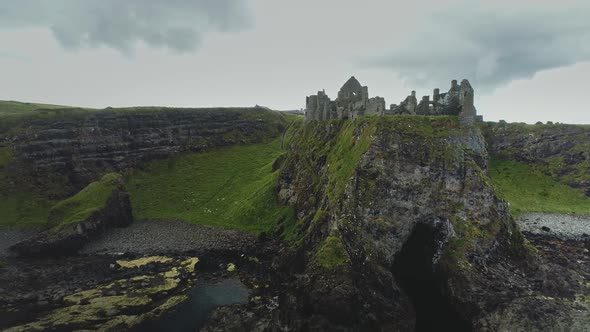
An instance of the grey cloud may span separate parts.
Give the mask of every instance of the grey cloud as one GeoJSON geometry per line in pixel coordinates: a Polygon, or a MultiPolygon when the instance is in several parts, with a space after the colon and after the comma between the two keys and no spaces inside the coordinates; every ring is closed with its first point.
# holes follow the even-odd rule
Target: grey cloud
{"type": "Polygon", "coordinates": [[[213,31],[226,32],[244,29],[250,26],[248,0],[83,0],[18,0],[18,1],[0,1],[0,27],[9,28],[19,28],[33,26],[42,26],[50,28],[56,38],[64,47],[74,49],[90,46],[108,46],[129,54],[139,41],[155,47],[163,47],[182,52],[195,50],[200,44],[204,34],[213,31]]]}
{"type": "Polygon", "coordinates": [[[19,54],[20,53],[6,51],[0,50],[0,60],[18,61],[21,62],[31,62],[31,58],[25,55],[19,54]]]}
{"type": "MultiPolygon", "coordinates": [[[[363,66],[389,68],[393,70],[404,80],[412,84],[446,86],[445,83],[452,78],[468,78],[480,88],[488,91],[498,86],[516,79],[530,78],[539,71],[571,65],[580,62],[590,60],[590,5],[582,3],[568,9],[556,5],[552,8],[537,6],[522,10],[494,9],[477,7],[471,2],[463,6],[454,6],[441,11],[430,13],[430,23],[414,33],[410,33],[409,38],[405,43],[397,44],[389,54],[364,58],[360,62],[363,66]]],[[[418,27],[407,27],[409,31],[418,27]]]]}

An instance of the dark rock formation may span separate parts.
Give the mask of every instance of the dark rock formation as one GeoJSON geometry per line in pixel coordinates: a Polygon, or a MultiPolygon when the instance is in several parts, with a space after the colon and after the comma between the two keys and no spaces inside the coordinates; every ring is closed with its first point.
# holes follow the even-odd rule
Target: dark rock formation
{"type": "Polygon", "coordinates": [[[298,324],[324,328],[341,326],[356,329],[399,330],[427,330],[434,325],[442,329],[469,330],[480,317],[495,309],[504,301],[517,297],[526,290],[522,259],[527,255],[522,238],[508,212],[506,204],[497,198],[492,188],[486,182],[487,154],[483,137],[475,130],[462,130],[451,118],[442,118],[438,121],[392,119],[360,124],[353,131],[354,140],[345,144],[359,144],[366,132],[371,132],[367,150],[344,179],[345,189],[340,195],[330,189],[333,175],[325,157],[309,148],[309,140],[338,140],[338,127],[317,125],[313,129],[318,137],[306,137],[295,143],[281,175],[281,187],[284,201],[295,202],[300,216],[306,226],[302,254],[303,273],[310,277],[299,284],[295,303],[299,303],[299,313],[288,314],[299,318],[298,324]],[[337,267],[317,265],[317,256],[327,236],[340,238],[349,260],[337,267]],[[508,283],[512,285],[503,295],[493,294],[490,289],[501,288],[508,283]],[[324,216],[314,221],[319,210],[324,216]],[[438,310],[440,316],[431,315],[438,310]]]}
{"type": "MultiPolygon", "coordinates": [[[[63,213],[55,212],[61,210],[54,208],[50,216],[48,225],[50,228],[28,239],[14,245],[10,248],[18,254],[24,256],[42,256],[74,254],[90,240],[104,230],[111,227],[124,227],[129,225],[133,219],[129,195],[125,190],[121,177],[119,176],[108,179],[111,175],[109,174],[100,181],[115,181],[106,185],[112,185],[112,189],[106,193],[106,199],[102,205],[96,207],[91,205],[86,209],[94,209],[80,220],[69,220],[63,213]]],[[[86,207],[85,203],[76,198],[79,194],[63,202],[69,205],[86,207]]],[[[89,185],[86,189],[94,189],[100,183],[96,182],[89,185]]],[[[102,193],[92,191],[89,195],[96,196],[102,193]]],[[[88,199],[88,197],[81,198],[88,199]]]]}

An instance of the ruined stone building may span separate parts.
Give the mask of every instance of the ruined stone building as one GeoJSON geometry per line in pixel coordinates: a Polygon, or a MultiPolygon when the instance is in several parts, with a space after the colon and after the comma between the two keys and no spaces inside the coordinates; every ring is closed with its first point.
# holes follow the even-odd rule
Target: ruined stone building
{"type": "Polygon", "coordinates": [[[440,93],[440,89],[434,89],[432,99],[425,95],[418,103],[415,90],[399,104],[392,104],[388,110],[385,109],[385,100],[381,97],[369,98],[368,86],[362,86],[353,75],[341,88],[335,101],[331,101],[324,91],[320,91],[315,95],[306,97],[305,122],[335,119],[354,119],[363,115],[374,115],[381,116],[386,114],[395,115],[458,115],[462,124],[472,124],[477,121],[482,122],[483,118],[477,114],[474,104],[474,90],[468,80],[464,79],[459,86],[456,80],[452,80],[450,89],[445,93],[440,93]]]}
{"type": "Polygon", "coordinates": [[[379,97],[369,98],[368,87],[362,86],[353,75],[341,88],[335,101],[331,101],[324,91],[319,91],[316,95],[308,96],[306,99],[305,122],[318,121],[333,119],[354,119],[362,115],[383,115],[385,111],[385,98],[379,97]]]}

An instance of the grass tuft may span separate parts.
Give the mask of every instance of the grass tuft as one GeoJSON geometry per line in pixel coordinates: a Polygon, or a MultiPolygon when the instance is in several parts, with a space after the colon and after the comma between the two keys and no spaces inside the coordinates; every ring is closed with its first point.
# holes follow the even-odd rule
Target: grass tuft
{"type": "Polygon", "coordinates": [[[327,237],[318,251],[315,256],[316,261],[324,268],[329,269],[346,264],[349,260],[349,257],[340,238],[332,235],[327,237]]]}

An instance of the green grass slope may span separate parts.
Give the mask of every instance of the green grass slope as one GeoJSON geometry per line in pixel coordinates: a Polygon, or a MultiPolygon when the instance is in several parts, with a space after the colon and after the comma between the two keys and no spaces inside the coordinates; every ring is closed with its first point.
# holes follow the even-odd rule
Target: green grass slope
{"type": "Polygon", "coordinates": [[[586,196],[580,191],[558,182],[551,177],[537,171],[531,167],[525,164],[513,161],[492,159],[490,163],[490,179],[503,197],[509,202],[512,213],[516,215],[527,212],[572,213],[590,214],[590,198],[586,196]]]}
{"type": "Polygon", "coordinates": [[[294,212],[291,208],[279,206],[276,196],[276,190],[278,178],[278,170],[272,170],[273,162],[286,151],[281,148],[282,136],[270,142],[244,146],[234,146],[197,154],[182,154],[172,159],[153,161],[144,165],[141,170],[132,171],[128,176],[127,188],[130,193],[134,214],[137,220],[148,219],[178,219],[188,222],[255,232],[269,231],[280,218],[290,218],[294,212]]]}

